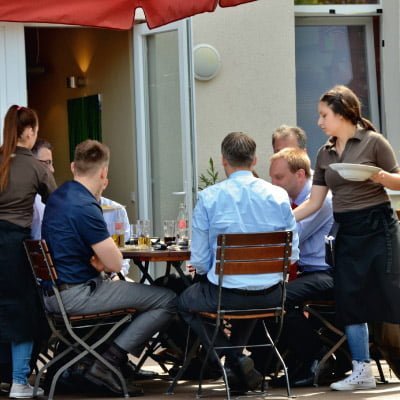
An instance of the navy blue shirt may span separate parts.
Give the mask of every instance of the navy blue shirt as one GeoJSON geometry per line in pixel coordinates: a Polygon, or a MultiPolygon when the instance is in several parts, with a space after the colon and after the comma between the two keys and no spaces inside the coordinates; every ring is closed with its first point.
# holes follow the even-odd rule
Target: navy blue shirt
{"type": "Polygon", "coordinates": [[[103,216],[101,208],[95,197],[90,193],[88,189],[78,182],[70,181],[65,183],[52,193],[47,202],[42,225],[42,237],[48,244],[58,275],[59,283],[83,283],[99,275],[98,271],[90,265],[90,259],[94,254],[91,246],[108,238],[109,234],[103,216]]]}

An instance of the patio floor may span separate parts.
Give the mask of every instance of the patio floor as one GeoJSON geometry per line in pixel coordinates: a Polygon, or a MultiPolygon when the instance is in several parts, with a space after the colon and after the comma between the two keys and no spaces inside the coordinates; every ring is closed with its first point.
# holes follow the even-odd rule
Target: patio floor
{"type": "MultiPolygon", "coordinates": [[[[382,364],[386,379],[390,382],[386,384],[378,383],[377,389],[351,392],[339,392],[331,391],[328,386],[301,388],[296,388],[292,389],[292,394],[300,399],[322,400],[339,399],[366,399],[370,400],[379,399],[400,399],[400,381],[389,369],[386,363],[382,361],[382,364]]],[[[149,400],[156,400],[164,398],[172,400],[191,399],[195,399],[197,390],[197,382],[193,381],[180,382],[175,389],[175,394],[170,396],[164,395],[170,383],[166,380],[156,379],[157,380],[139,382],[143,387],[145,394],[142,398],[149,400]]],[[[211,395],[209,392],[206,397],[210,399],[225,399],[224,387],[220,381],[206,381],[205,388],[216,388],[211,395]]],[[[251,399],[266,399],[273,400],[286,398],[286,390],[283,388],[270,388],[263,396],[259,395],[253,395],[251,399]]],[[[117,399],[122,397],[112,397],[84,396],[81,394],[57,394],[54,400],[73,400],[87,398],[94,400],[98,399],[105,400],[113,398],[117,399]]],[[[150,362],[145,365],[144,369],[157,371],[160,372],[154,362],[150,362]]],[[[246,396],[233,397],[231,399],[242,399],[246,396]]],[[[375,376],[378,377],[378,372],[375,367],[375,376]]]]}

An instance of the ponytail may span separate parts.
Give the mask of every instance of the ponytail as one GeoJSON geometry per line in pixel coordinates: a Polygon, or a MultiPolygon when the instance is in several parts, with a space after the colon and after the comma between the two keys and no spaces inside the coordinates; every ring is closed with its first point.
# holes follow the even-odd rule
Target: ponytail
{"type": "Polygon", "coordinates": [[[0,148],[0,153],[2,157],[0,163],[0,192],[3,192],[6,188],[8,184],[9,178],[10,164],[15,153],[18,141],[21,138],[24,131],[27,127],[35,128],[38,124],[38,118],[36,112],[30,108],[17,106],[18,105],[12,105],[7,112],[4,119],[3,138],[3,144],[0,148]]]}
{"type": "Polygon", "coordinates": [[[365,130],[368,130],[377,132],[377,129],[375,127],[372,123],[372,122],[367,119],[368,118],[361,117],[359,123],[365,130]]]}

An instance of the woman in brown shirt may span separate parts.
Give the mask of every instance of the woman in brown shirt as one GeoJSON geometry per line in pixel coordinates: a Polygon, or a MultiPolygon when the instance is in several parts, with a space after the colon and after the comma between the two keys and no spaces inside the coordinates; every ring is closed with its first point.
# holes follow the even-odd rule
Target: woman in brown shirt
{"type": "Polygon", "coordinates": [[[353,372],[349,377],[331,385],[333,390],[347,390],[368,389],[376,386],[370,363],[368,329],[367,322],[385,322],[400,323],[400,245],[400,232],[398,220],[390,206],[390,200],[384,188],[400,189],[400,177],[398,164],[393,150],[388,141],[380,134],[376,132],[371,122],[361,116],[361,104],[355,93],[345,86],[336,86],[321,96],[318,106],[319,115],[318,124],[329,137],[327,143],[320,148],[317,158],[310,199],[294,210],[296,220],[301,220],[320,208],[329,189],[332,191],[334,218],[339,227],[336,238],[334,275],[337,315],[340,322],[344,325],[353,361],[353,372]],[[375,174],[367,181],[352,181],[344,179],[329,165],[333,163],[345,163],[362,164],[380,167],[383,170],[375,174]]]}
{"type": "MultiPolygon", "coordinates": [[[[23,241],[30,238],[34,198],[39,192],[44,202],[56,186],[51,172],[38,161],[31,153],[31,149],[35,143],[38,131],[38,118],[35,112],[29,108],[14,105],[9,108],[4,119],[3,144],[0,148],[0,345],[11,345],[12,366],[12,384],[10,394],[11,398],[33,397],[33,389],[29,384],[27,379],[30,374],[30,361],[34,339],[39,338],[41,321],[40,314],[40,305],[31,270],[23,246],[23,241]]],[[[43,394],[41,389],[37,395],[43,394]]]]}

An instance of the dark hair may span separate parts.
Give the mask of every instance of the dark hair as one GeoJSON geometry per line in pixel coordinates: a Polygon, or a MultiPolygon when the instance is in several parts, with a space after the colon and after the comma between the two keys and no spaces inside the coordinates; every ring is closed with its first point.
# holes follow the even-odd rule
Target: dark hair
{"type": "Polygon", "coordinates": [[[30,127],[34,130],[38,125],[38,117],[35,111],[27,107],[21,107],[13,104],[8,110],[4,118],[3,137],[3,143],[0,149],[0,153],[2,157],[0,164],[0,191],[4,191],[8,184],[9,174],[11,159],[16,150],[18,139],[20,139],[25,129],[30,127]]]}
{"type": "Polygon", "coordinates": [[[278,159],[282,158],[288,163],[289,169],[292,173],[296,173],[298,170],[303,169],[307,178],[311,178],[311,163],[309,158],[305,150],[301,149],[293,148],[284,148],[279,151],[271,156],[270,160],[271,162],[278,159]]]}
{"type": "Polygon", "coordinates": [[[320,99],[321,102],[325,102],[334,113],[340,115],[354,125],[361,125],[365,129],[375,131],[377,130],[372,123],[361,115],[361,102],[354,92],[349,88],[343,85],[337,85],[323,94],[320,99]]]}
{"type": "Polygon", "coordinates": [[[40,138],[38,138],[35,143],[35,144],[31,150],[33,154],[37,156],[40,150],[40,149],[45,148],[51,150],[53,149],[53,147],[47,140],[40,138]]]}
{"type": "Polygon", "coordinates": [[[301,149],[306,149],[307,141],[307,136],[305,132],[302,128],[294,126],[290,126],[284,124],[280,126],[273,132],[272,137],[272,146],[274,147],[275,142],[276,140],[281,138],[283,139],[287,138],[291,136],[295,136],[297,140],[298,146],[301,149]]]}
{"type": "Polygon", "coordinates": [[[108,164],[110,156],[109,148],[105,145],[95,140],[87,140],[77,145],[75,149],[74,160],[74,164],[75,172],[79,175],[84,175],[93,173],[103,166],[108,164]]]}
{"type": "Polygon", "coordinates": [[[221,152],[223,157],[228,161],[231,166],[236,167],[250,167],[253,162],[255,158],[256,144],[254,140],[244,133],[240,132],[232,132],[227,135],[223,140],[221,146],[221,152]]]}

